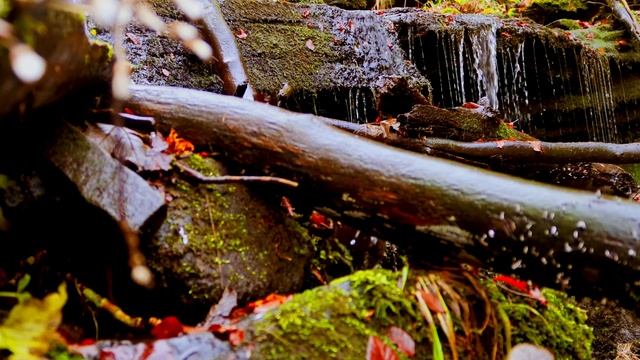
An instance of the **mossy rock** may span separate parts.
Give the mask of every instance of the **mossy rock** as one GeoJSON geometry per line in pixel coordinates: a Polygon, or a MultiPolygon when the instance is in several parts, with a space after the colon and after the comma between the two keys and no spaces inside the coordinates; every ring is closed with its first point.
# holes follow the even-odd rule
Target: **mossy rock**
{"type": "MultiPolygon", "coordinates": [[[[249,341],[256,346],[253,353],[257,358],[272,359],[288,358],[293,359],[361,359],[366,357],[367,342],[370,336],[376,336],[398,353],[398,349],[387,336],[390,326],[400,327],[416,342],[416,359],[434,359],[433,343],[440,343],[446,359],[451,353],[447,337],[437,324],[438,341],[433,340],[433,333],[416,300],[413,286],[405,285],[406,273],[376,269],[363,271],[335,280],[326,286],[316,288],[294,296],[292,300],[254,321],[249,341]]],[[[410,276],[406,284],[413,284],[429,277],[438,286],[447,309],[444,316],[451,316],[458,339],[457,352],[463,358],[490,358],[494,346],[499,357],[506,355],[509,349],[507,344],[530,343],[548,348],[559,359],[590,359],[593,336],[591,328],[585,324],[586,314],[565,293],[543,288],[542,293],[547,300],[546,305],[499,287],[489,277],[470,273],[466,277],[456,273],[417,273],[410,276]],[[462,331],[480,327],[486,317],[494,319],[483,331],[462,331]],[[473,312],[464,321],[459,312],[462,307],[473,312]],[[493,315],[485,313],[487,301],[493,315]],[[511,333],[507,342],[507,327],[511,333]],[[455,292],[455,297],[447,296],[455,292]]],[[[440,311],[431,309],[433,317],[440,311]]]]}
{"type": "Polygon", "coordinates": [[[351,113],[358,113],[358,120],[365,118],[375,119],[374,98],[378,81],[385,77],[404,77],[411,86],[429,97],[429,82],[417,70],[414,65],[405,62],[402,50],[396,45],[397,37],[390,21],[372,12],[344,10],[333,6],[301,4],[260,0],[225,0],[221,5],[225,19],[237,37],[236,41],[247,70],[250,83],[262,100],[301,112],[312,112],[320,115],[339,118],[352,118],[351,113]]]}
{"type": "MultiPolygon", "coordinates": [[[[163,286],[179,294],[183,302],[189,304],[210,304],[217,301],[227,286],[236,290],[240,299],[246,300],[261,297],[273,292],[288,293],[298,290],[303,282],[305,271],[310,261],[313,245],[306,231],[293,220],[284,215],[277,203],[263,200],[243,185],[214,185],[194,184],[175,174],[167,190],[172,198],[168,205],[167,218],[149,245],[147,254],[150,265],[158,274],[163,286]]],[[[192,155],[187,161],[190,166],[208,176],[221,174],[226,170],[216,161],[192,155]]]]}

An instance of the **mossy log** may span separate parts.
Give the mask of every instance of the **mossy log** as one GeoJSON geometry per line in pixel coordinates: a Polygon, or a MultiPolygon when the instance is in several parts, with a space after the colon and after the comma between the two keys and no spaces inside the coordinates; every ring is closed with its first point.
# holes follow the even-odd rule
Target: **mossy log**
{"type": "Polygon", "coordinates": [[[108,71],[111,58],[111,48],[106,44],[88,39],[85,27],[85,18],[81,14],[53,8],[43,4],[18,7],[8,20],[13,24],[16,37],[32,47],[47,63],[46,71],[42,78],[34,84],[28,85],[20,81],[12,71],[8,53],[4,48],[0,48],[0,99],[0,117],[19,108],[23,110],[48,104],[74,89],[93,80],[103,79],[108,71]]]}
{"type": "MultiPolygon", "coordinates": [[[[640,267],[640,261],[636,255],[640,248],[640,207],[633,202],[599,197],[591,193],[567,190],[502,175],[439,159],[414,154],[350,135],[326,125],[322,120],[310,115],[293,113],[270,106],[202,92],[164,87],[136,86],[131,88],[132,98],[128,105],[143,114],[153,115],[162,127],[176,129],[196,144],[216,147],[224,151],[230,159],[248,166],[259,167],[284,177],[290,176],[300,181],[301,192],[330,214],[356,222],[366,220],[371,224],[382,224],[381,229],[391,232],[402,227],[423,242],[431,237],[423,234],[437,235],[443,227],[460,229],[457,236],[441,236],[444,241],[464,248],[473,253],[477,245],[495,246],[494,254],[502,243],[505,251],[519,249],[522,245],[533,246],[551,253],[545,263],[568,260],[560,256],[575,247],[586,250],[580,254],[592,264],[608,264],[594,268],[595,273],[617,269],[636,275],[640,267]]],[[[609,284],[613,279],[590,276],[590,281],[609,284]]],[[[574,265],[558,263],[555,272],[574,265]]],[[[616,281],[626,284],[630,280],[619,276],[616,281]]],[[[525,261],[539,261],[538,256],[525,261]]]]}

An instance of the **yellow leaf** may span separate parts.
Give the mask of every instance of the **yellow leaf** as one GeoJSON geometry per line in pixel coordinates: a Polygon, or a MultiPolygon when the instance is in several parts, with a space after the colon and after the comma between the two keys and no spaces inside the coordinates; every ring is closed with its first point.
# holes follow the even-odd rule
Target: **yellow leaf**
{"type": "Polygon", "coordinates": [[[0,349],[10,350],[12,354],[9,359],[18,360],[40,360],[49,349],[51,343],[62,340],[56,331],[62,319],[62,309],[67,299],[66,285],[64,283],[59,286],[58,291],[48,295],[43,299],[30,298],[14,306],[6,319],[0,326],[0,349]]]}

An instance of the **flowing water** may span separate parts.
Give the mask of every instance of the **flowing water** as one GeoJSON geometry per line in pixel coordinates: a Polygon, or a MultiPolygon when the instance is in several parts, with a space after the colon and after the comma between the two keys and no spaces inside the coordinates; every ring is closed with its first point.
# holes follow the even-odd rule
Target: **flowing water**
{"type": "Polygon", "coordinates": [[[523,130],[544,136],[560,138],[577,128],[587,128],[587,140],[615,142],[619,139],[615,116],[615,104],[613,98],[611,68],[608,59],[588,49],[564,44],[551,45],[546,40],[532,36],[525,36],[518,40],[512,39],[509,34],[501,35],[501,24],[498,19],[489,16],[467,15],[457,15],[454,24],[435,27],[418,35],[419,31],[414,28],[407,32],[408,37],[409,59],[432,81],[435,104],[445,107],[455,107],[467,102],[480,102],[484,105],[499,111],[508,120],[516,122],[523,130]]]}

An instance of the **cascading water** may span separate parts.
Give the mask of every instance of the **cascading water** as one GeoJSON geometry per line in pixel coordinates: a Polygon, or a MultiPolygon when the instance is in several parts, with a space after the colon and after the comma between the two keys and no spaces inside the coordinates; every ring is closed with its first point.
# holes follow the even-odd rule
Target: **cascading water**
{"type": "Polygon", "coordinates": [[[412,29],[408,42],[411,49],[411,60],[433,83],[435,104],[445,107],[454,107],[470,101],[477,102],[486,97],[486,105],[497,110],[508,120],[515,121],[526,131],[545,137],[562,138],[579,128],[586,128],[588,140],[618,142],[610,68],[608,59],[588,49],[567,43],[557,42],[550,44],[548,39],[531,36],[517,37],[505,32],[496,18],[476,15],[458,15],[444,27],[440,26],[429,27],[428,22],[439,23],[428,18],[421,29],[412,29]]]}

